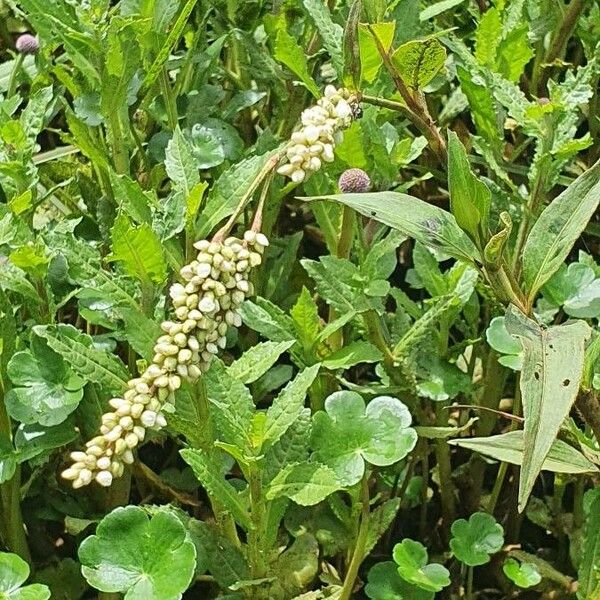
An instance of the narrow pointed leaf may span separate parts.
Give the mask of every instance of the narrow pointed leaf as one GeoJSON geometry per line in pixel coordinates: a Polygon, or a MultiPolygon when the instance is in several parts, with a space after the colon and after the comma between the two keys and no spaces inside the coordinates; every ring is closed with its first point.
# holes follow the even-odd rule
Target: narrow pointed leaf
{"type": "Polygon", "coordinates": [[[479,252],[473,243],[458,225],[453,215],[446,211],[409,195],[395,192],[378,192],[376,193],[363,193],[343,194],[306,198],[312,200],[332,200],[348,206],[360,213],[398,230],[430,247],[436,248],[456,258],[472,262],[480,259],[479,252]]]}
{"type": "Polygon", "coordinates": [[[582,375],[585,340],[590,336],[590,328],[583,320],[547,328],[543,328],[511,305],[506,316],[506,326],[509,333],[520,339],[524,350],[524,357],[520,383],[525,421],[524,434],[525,447],[519,487],[519,509],[523,510],[538,475],[562,424],[569,412],[578,392],[582,375]]]}

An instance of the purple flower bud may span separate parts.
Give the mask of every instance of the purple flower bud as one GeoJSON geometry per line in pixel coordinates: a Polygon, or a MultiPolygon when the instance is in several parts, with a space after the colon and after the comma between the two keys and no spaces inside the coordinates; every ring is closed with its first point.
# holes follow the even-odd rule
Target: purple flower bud
{"type": "Polygon", "coordinates": [[[339,179],[338,184],[339,188],[342,193],[359,193],[368,192],[371,187],[371,181],[367,173],[361,169],[357,168],[352,168],[343,172],[339,179]]]}
{"type": "Polygon", "coordinates": [[[17,51],[23,54],[35,54],[39,49],[39,42],[36,36],[27,33],[21,35],[17,38],[15,46],[17,51]]]}

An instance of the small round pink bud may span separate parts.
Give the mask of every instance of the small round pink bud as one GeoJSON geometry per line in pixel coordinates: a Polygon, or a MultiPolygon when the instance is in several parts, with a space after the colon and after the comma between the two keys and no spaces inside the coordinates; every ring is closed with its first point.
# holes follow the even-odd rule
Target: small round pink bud
{"type": "Polygon", "coordinates": [[[359,193],[368,192],[371,187],[371,181],[367,173],[361,169],[357,168],[352,168],[343,172],[338,181],[339,190],[343,193],[359,193]]]}
{"type": "Polygon", "coordinates": [[[23,54],[35,54],[39,49],[39,42],[37,37],[27,33],[19,36],[16,41],[15,46],[17,51],[23,54]]]}

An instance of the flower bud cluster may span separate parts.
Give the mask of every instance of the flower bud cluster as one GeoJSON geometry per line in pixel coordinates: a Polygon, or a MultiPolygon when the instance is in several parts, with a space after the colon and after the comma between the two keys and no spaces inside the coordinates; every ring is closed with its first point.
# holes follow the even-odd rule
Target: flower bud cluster
{"type": "Polygon", "coordinates": [[[290,145],[286,152],[287,162],[278,168],[277,172],[285,176],[290,177],[292,181],[297,183],[301,182],[310,174],[319,170],[324,162],[332,162],[334,158],[334,147],[342,140],[342,130],[346,128],[351,124],[358,106],[356,97],[351,94],[346,88],[337,89],[329,84],[325,89],[323,98],[319,99],[316,105],[303,111],[301,117],[301,128],[292,133],[290,145]]]}
{"type": "Polygon", "coordinates": [[[248,277],[251,269],[261,264],[263,251],[269,243],[265,235],[248,230],[242,239],[230,237],[222,243],[203,240],[196,243],[195,248],[199,251],[196,259],[182,268],[180,274],[183,282],[174,284],[169,291],[174,311],[173,319],[162,323],[163,334],[156,341],[152,362],[140,377],[130,380],[122,398],[114,398],[109,401],[112,411],[103,414],[100,435],[87,442],[85,451],[71,452],[73,464],[62,473],[62,477],[71,481],[74,488],[85,486],[94,480],[102,486],[110,486],[114,478],[121,476],[125,465],[134,462],[133,450],[145,438],[147,428],[157,430],[167,425],[163,410],[166,404],[172,403],[174,392],[181,386],[182,380],[194,381],[208,369],[213,358],[226,344],[226,334],[229,327],[239,327],[242,321],[237,308],[254,292],[248,277]]]}

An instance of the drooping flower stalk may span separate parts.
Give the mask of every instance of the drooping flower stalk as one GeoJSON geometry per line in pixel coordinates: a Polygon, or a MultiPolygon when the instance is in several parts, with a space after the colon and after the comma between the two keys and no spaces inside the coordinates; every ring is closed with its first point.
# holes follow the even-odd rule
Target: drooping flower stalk
{"type": "Polygon", "coordinates": [[[249,276],[250,269],[261,264],[263,252],[268,245],[267,237],[252,228],[240,239],[231,236],[221,241],[218,236],[214,241],[202,240],[193,245],[199,251],[196,259],[180,269],[182,283],[173,284],[169,291],[174,311],[172,319],[161,323],[163,334],[155,343],[153,361],[140,376],[129,381],[123,397],[113,398],[109,403],[113,411],[103,414],[100,434],[87,442],[85,450],[71,453],[73,464],[62,473],[62,477],[72,481],[73,488],[80,488],[94,481],[103,486],[110,486],[113,480],[123,474],[125,465],[134,461],[133,449],[145,438],[147,428],[157,430],[167,425],[163,410],[166,404],[173,403],[174,393],[181,385],[182,380],[194,381],[209,368],[212,358],[226,345],[226,333],[229,327],[239,327],[242,321],[237,309],[253,291],[249,276]]]}
{"type": "Polygon", "coordinates": [[[333,85],[327,85],[324,91],[324,96],[318,100],[317,104],[304,110],[301,116],[301,127],[291,135],[291,142],[286,152],[287,162],[278,168],[278,173],[291,178],[293,182],[300,183],[310,174],[319,170],[324,162],[333,162],[335,145],[342,141],[342,130],[350,126],[357,113],[358,107],[358,98],[345,88],[336,89],[333,85]]]}

